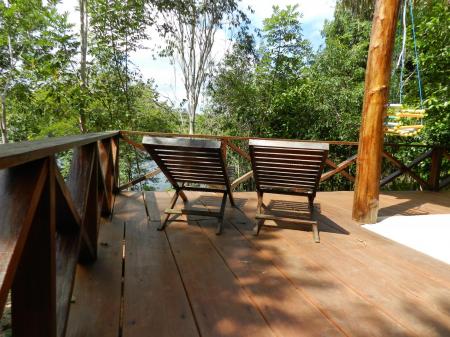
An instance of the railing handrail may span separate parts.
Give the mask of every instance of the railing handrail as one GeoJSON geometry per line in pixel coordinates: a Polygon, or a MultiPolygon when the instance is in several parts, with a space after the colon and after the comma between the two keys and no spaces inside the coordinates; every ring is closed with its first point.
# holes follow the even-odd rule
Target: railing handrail
{"type": "Polygon", "coordinates": [[[11,296],[12,328],[12,335],[61,337],[65,334],[77,261],[92,262],[97,258],[98,234],[101,217],[111,215],[114,200],[113,193],[117,190],[119,170],[118,164],[119,148],[119,131],[106,132],[45,139],[40,141],[5,144],[0,146],[0,233],[1,239],[0,272],[0,316],[2,315],[10,290],[14,289],[11,296]],[[64,178],[59,167],[57,154],[73,148],[68,177],[64,178]],[[28,310],[39,306],[40,310],[28,310]],[[29,284],[38,284],[35,288],[29,284]]]}
{"type": "MultiPolygon", "coordinates": [[[[320,143],[326,143],[332,145],[339,145],[358,146],[359,143],[356,141],[347,141],[325,140],[313,140],[297,139],[275,138],[264,137],[242,136],[215,135],[197,134],[170,133],[158,132],[136,131],[126,130],[120,130],[120,135],[149,136],[156,136],[179,137],[187,137],[224,140],[243,140],[243,141],[252,139],[265,140],[277,140],[301,142],[320,143]]],[[[450,149],[450,145],[432,144],[422,144],[400,143],[395,143],[385,142],[384,145],[387,146],[410,147],[433,148],[443,148],[450,149]]]]}
{"type": "Polygon", "coordinates": [[[267,138],[261,137],[239,136],[216,135],[196,134],[170,133],[153,132],[137,131],[121,130],[119,134],[131,135],[154,136],[180,137],[204,138],[206,139],[229,140],[248,140],[252,139],[267,140],[274,140],[310,142],[311,143],[325,143],[339,145],[358,145],[358,142],[346,141],[312,140],[289,139],[281,138],[267,138]]]}
{"type": "MultiPolygon", "coordinates": [[[[450,184],[450,176],[440,180],[441,162],[443,158],[449,159],[450,155],[449,146],[440,146],[424,144],[403,144],[387,143],[382,150],[383,157],[385,157],[397,170],[388,176],[381,179],[380,184],[383,186],[403,174],[407,174],[423,188],[437,191],[442,188],[450,184]],[[397,158],[386,150],[386,147],[390,147],[394,150],[399,147],[406,147],[424,149],[426,150],[410,163],[406,164],[401,163],[397,158]],[[431,156],[431,173],[427,182],[413,171],[411,169],[418,164],[431,156]]],[[[142,151],[146,152],[142,144],[135,138],[139,136],[193,137],[198,138],[220,140],[222,144],[249,162],[251,158],[247,152],[232,141],[247,141],[251,139],[261,139],[265,140],[270,138],[230,136],[195,134],[193,135],[177,133],[169,133],[120,130],[120,138],[133,147],[142,151]],[[134,135],[134,140],[130,137],[134,135]]],[[[336,163],[330,158],[327,159],[326,163],[331,169],[322,173],[321,182],[326,181],[338,173],[351,182],[355,182],[355,178],[348,170],[350,166],[355,164],[357,160],[357,155],[353,154],[341,163],[336,163]]],[[[118,190],[124,190],[145,180],[157,174],[156,168],[153,170],[120,186],[118,190]]],[[[327,141],[301,140],[305,142],[315,143],[319,142],[339,146],[349,146],[353,148],[358,146],[358,142],[336,141],[327,141]]],[[[231,184],[234,190],[234,188],[250,179],[253,175],[252,170],[235,179],[231,184]]],[[[295,138],[286,141],[300,141],[295,138]]]]}
{"type": "MultiPolygon", "coordinates": [[[[231,140],[267,139],[276,140],[281,140],[281,138],[253,137],[243,136],[208,135],[202,134],[194,134],[194,135],[179,133],[150,132],[140,131],[121,130],[119,131],[111,131],[60,137],[54,137],[33,141],[28,141],[4,144],[0,146],[0,169],[16,166],[22,164],[46,157],[54,154],[91,143],[95,141],[112,137],[116,135],[128,135],[182,137],[190,137],[210,139],[231,140]]],[[[436,148],[450,148],[450,146],[441,145],[398,143],[385,143],[385,146],[412,147],[436,148]]],[[[314,143],[323,142],[332,145],[337,145],[358,146],[358,142],[348,141],[318,140],[300,140],[303,142],[310,142],[314,143]]],[[[297,139],[282,139],[288,141],[300,141],[297,139]]]]}
{"type": "Polygon", "coordinates": [[[11,143],[0,145],[0,169],[3,169],[19,165],[56,154],[57,153],[81,146],[118,135],[120,131],[109,131],[105,132],[93,133],[60,137],[53,137],[40,140],[11,143]]]}

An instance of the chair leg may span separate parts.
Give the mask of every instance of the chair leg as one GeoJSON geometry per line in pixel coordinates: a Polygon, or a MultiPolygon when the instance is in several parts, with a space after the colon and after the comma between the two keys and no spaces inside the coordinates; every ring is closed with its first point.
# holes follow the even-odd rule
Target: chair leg
{"type": "Polygon", "coordinates": [[[309,208],[310,216],[312,220],[312,218],[314,210],[314,196],[308,196],[309,208]]]}
{"type": "Polygon", "coordinates": [[[318,229],[318,224],[317,222],[312,225],[313,232],[313,236],[314,240],[316,243],[320,243],[320,239],[318,229]]]}
{"type": "Polygon", "coordinates": [[[220,211],[220,215],[218,219],[218,224],[216,232],[216,235],[220,235],[222,233],[224,216],[226,206],[227,198],[227,192],[224,192],[224,194],[222,200],[220,211]]]}
{"type": "MultiPolygon", "coordinates": [[[[316,221],[312,226],[313,233],[313,237],[315,242],[319,244],[320,240],[318,229],[318,224],[316,221]]],[[[311,220],[313,220],[314,208],[314,196],[308,196],[309,205],[310,215],[311,220]]]]}
{"type": "MultiPolygon", "coordinates": [[[[256,221],[255,226],[253,230],[255,236],[257,236],[259,234],[260,230],[263,225],[265,221],[264,219],[260,219],[256,221]]],[[[263,200],[263,193],[257,191],[258,202],[257,207],[257,211],[262,214],[263,200]]]]}
{"type": "Polygon", "coordinates": [[[256,236],[258,236],[261,228],[263,225],[265,221],[264,219],[261,219],[257,220],[253,229],[253,234],[256,236]]]}
{"type": "Polygon", "coordinates": [[[236,206],[233,195],[232,195],[231,191],[228,191],[228,195],[230,202],[230,203],[232,207],[236,207],[236,206]]]}
{"type": "Polygon", "coordinates": [[[188,200],[186,194],[181,190],[180,189],[179,194],[185,204],[188,200]]]}
{"type": "MultiPolygon", "coordinates": [[[[184,192],[180,191],[177,190],[171,200],[169,209],[170,208],[172,209],[175,205],[179,196],[182,192],[184,196],[184,192]]],[[[164,219],[161,223],[161,224],[157,229],[160,231],[164,229],[169,219],[170,216],[171,215],[166,213],[164,219]]]]}

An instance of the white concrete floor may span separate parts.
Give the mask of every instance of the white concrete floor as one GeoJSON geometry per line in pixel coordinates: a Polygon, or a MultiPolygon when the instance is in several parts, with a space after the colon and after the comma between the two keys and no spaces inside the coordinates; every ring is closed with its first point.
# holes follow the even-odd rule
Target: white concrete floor
{"type": "Polygon", "coordinates": [[[439,214],[437,215],[394,216],[386,218],[376,224],[364,225],[362,226],[369,230],[414,249],[444,262],[450,265],[450,214],[439,214]]]}

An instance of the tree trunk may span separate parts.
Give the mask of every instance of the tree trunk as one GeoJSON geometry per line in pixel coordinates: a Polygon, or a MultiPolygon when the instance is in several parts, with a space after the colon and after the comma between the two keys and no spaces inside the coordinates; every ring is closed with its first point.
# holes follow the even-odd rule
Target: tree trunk
{"type": "Polygon", "coordinates": [[[193,115],[189,114],[189,134],[195,134],[195,112],[193,115]]]}
{"type": "Polygon", "coordinates": [[[87,0],[79,0],[80,16],[80,21],[81,55],[80,66],[81,88],[81,92],[82,96],[81,100],[79,116],[79,128],[82,133],[86,132],[85,120],[86,110],[87,73],[87,69],[86,65],[87,59],[87,45],[88,23],[87,0]]]}
{"type": "Polygon", "coordinates": [[[388,95],[388,89],[390,80],[392,57],[398,12],[401,0],[377,0],[373,20],[366,71],[364,101],[362,115],[362,122],[360,131],[355,189],[353,204],[353,219],[363,223],[376,223],[378,215],[379,201],[379,189],[381,170],[384,126],[383,121],[388,95]]]}
{"type": "Polygon", "coordinates": [[[8,137],[6,121],[6,95],[4,92],[1,96],[1,115],[0,126],[2,138],[2,144],[4,144],[8,143],[8,137]]]}
{"type": "MultiPolygon", "coordinates": [[[[8,80],[8,77],[13,75],[7,75],[7,79],[2,92],[1,97],[1,113],[0,126],[2,138],[2,144],[8,143],[8,135],[6,115],[7,115],[6,106],[6,97],[10,83],[13,79],[11,76],[8,80]]],[[[9,72],[12,73],[14,68],[14,56],[12,42],[10,33],[7,34],[7,39],[9,59],[9,72]]],[[[9,1],[6,1],[6,7],[9,8],[9,1]]]]}

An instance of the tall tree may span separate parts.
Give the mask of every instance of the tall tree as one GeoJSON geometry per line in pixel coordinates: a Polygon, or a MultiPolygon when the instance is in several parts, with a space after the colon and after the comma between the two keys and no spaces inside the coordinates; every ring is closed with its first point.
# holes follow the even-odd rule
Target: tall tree
{"type": "Polygon", "coordinates": [[[367,20],[371,20],[374,10],[375,4],[375,0],[338,0],[337,6],[341,6],[345,9],[350,11],[353,15],[359,19],[367,20]]]}
{"type": "Polygon", "coordinates": [[[89,24],[88,15],[88,0],[79,0],[80,24],[80,67],[81,89],[81,95],[79,119],[79,129],[83,134],[86,130],[86,105],[87,85],[88,87],[87,78],[87,53],[88,45],[87,47],[88,39],[88,22],[89,24]]]}
{"type": "Polygon", "coordinates": [[[218,30],[226,28],[225,26],[236,27],[241,23],[248,20],[246,16],[238,7],[238,0],[189,0],[185,1],[176,1],[169,10],[162,11],[164,22],[164,35],[167,41],[167,47],[164,54],[173,56],[181,68],[187,103],[187,109],[189,117],[189,134],[195,133],[195,119],[198,108],[200,95],[209,74],[215,62],[211,53],[216,40],[218,30]]]}
{"type": "Polygon", "coordinates": [[[0,126],[2,137],[2,143],[8,142],[8,96],[16,86],[34,88],[47,84],[50,79],[55,80],[55,75],[58,79],[62,69],[67,66],[74,52],[72,36],[69,32],[66,16],[58,14],[56,7],[57,1],[49,0],[45,5],[39,0],[16,0],[10,1],[6,0],[0,2],[0,46],[1,64],[0,73],[1,121],[0,126]]]}
{"type": "Polygon", "coordinates": [[[256,69],[257,76],[267,82],[263,92],[266,92],[263,99],[266,103],[264,110],[273,111],[273,97],[283,92],[285,92],[294,85],[298,84],[299,80],[304,77],[306,68],[310,63],[312,56],[312,49],[309,41],[304,38],[300,20],[302,16],[298,9],[298,5],[289,5],[283,9],[278,6],[274,6],[272,15],[268,18],[264,19],[262,32],[263,42],[260,51],[261,59],[256,69]]]}
{"type": "MultiPolygon", "coordinates": [[[[134,83],[139,80],[139,73],[130,60],[130,54],[138,49],[143,39],[147,38],[146,29],[151,21],[146,0],[139,0],[130,2],[101,0],[89,2],[89,13],[90,35],[91,45],[89,49],[93,64],[90,70],[92,89],[103,104],[103,108],[109,116],[109,127],[123,127],[125,122],[132,117],[135,112],[135,93],[132,89],[134,83]]],[[[93,118],[101,118],[104,116],[93,116],[93,118]]]]}

